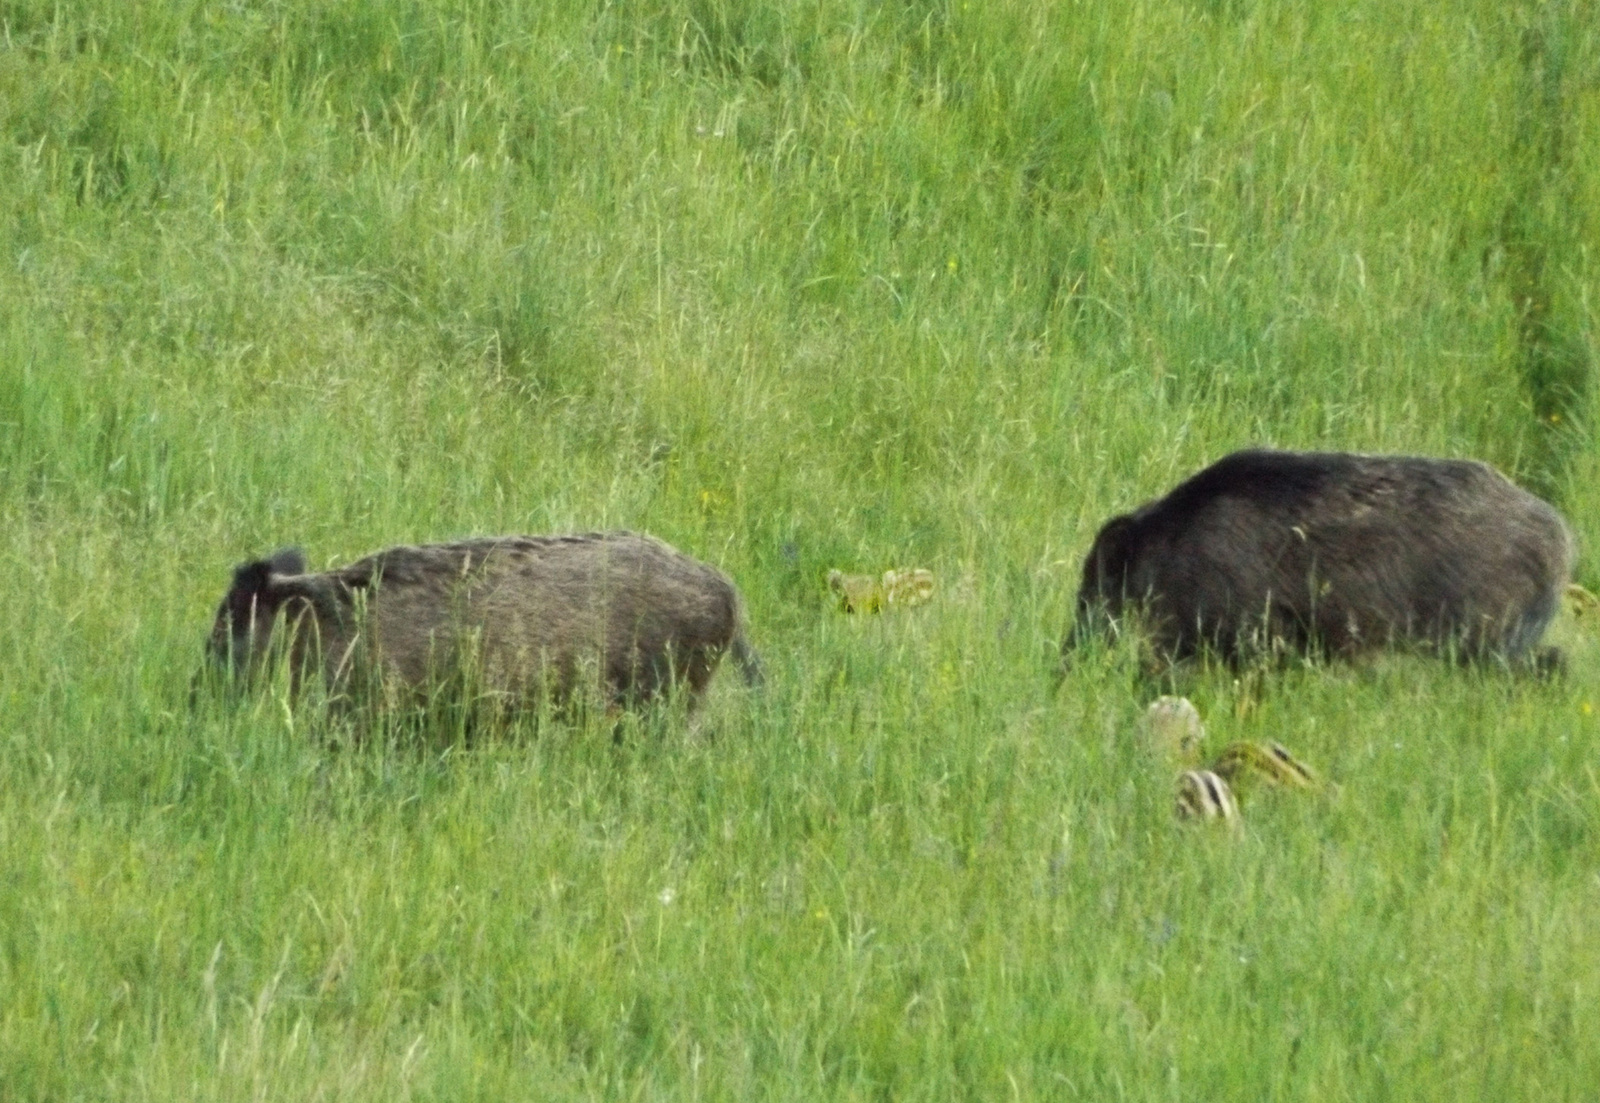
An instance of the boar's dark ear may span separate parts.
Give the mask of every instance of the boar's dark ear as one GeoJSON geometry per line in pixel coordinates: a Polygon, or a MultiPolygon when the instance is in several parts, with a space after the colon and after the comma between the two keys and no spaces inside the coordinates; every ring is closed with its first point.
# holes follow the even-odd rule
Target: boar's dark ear
{"type": "Polygon", "coordinates": [[[269,558],[243,564],[235,569],[232,586],[229,595],[230,603],[247,605],[251,598],[261,598],[268,590],[272,575],[295,575],[304,574],[306,565],[303,550],[296,548],[287,548],[279,551],[269,558]]]}
{"type": "Polygon", "coordinates": [[[1131,516],[1124,515],[1112,519],[1098,533],[1086,565],[1085,578],[1086,584],[1092,576],[1096,589],[1101,595],[1110,596],[1110,590],[1120,588],[1130,567],[1137,533],[1135,524],[1131,516]]]}
{"type": "Polygon", "coordinates": [[[248,620],[251,616],[269,616],[284,596],[273,589],[272,580],[274,575],[303,574],[305,566],[304,555],[298,548],[280,550],[270,558],[249,562],[235,569],[232,587],[227,596],[228,608],[236,621],[248,620]]]}
{"type": "Polygon", "coordinates": [[[232,584],[224,600],[223,606],[226,617],[234,623],[235,629],[251,620],[265,593],[271,573],[271,563],[266,560],[259,560],[241,565],[235,569],[232,584]]]}
{"type": "Polygon", "coordinates": [[[296,547],[290,547],[279,550],[267,561],[273,573],[292,575],[305,574],[307,565],[303,549],[296,547]]]}
{"type": "Polygon", "coordinates": [[[235,569],[229,598],[249,597],[259,595],[265,591],[274,568],[272,560],[258,560],[241,565],[235,569]]]}

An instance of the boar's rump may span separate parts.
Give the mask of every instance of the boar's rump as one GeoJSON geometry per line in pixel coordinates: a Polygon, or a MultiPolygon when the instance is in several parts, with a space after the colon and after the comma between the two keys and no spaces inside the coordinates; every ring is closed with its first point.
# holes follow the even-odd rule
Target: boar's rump
{"type": "Polygon", "coordinates": [[[286,649],[298,680],[319,669],[332,694],[341,695],[358,678],[416,694],[469,667],[485,691],[516,704],[547,694],[559,702],[588,691],[613,704],[648,701],[676,683],[687,687],[692,704],[703,693],[724,652],[731,650],[748,682],[760,681],[760,662],[744,638],[742,604],[734,584],[718,570],[646,535],[613,532],[554,536],[506,536],[435,545],[393,547],[336,570],[308,574],[298,549],[242,565],[218,610],[208,649],[213,659],[236,672],[253,671],[286,649]],[[286,647],[275,648],[273,635],[287,632],[286,647]]]}
{"type": "Polygon", "coordinates": [[[1165,496],[1104,524],[1084,562],[1075,623],[1063,646],[1064,657],[1081,639],[1108,632],[1125,612],[1136,609],[1164,658],[1181,659],[1207,647],[1230,661],[1264,648],[1344,656],[1401,642],[1421,643],[1473,659],[1494,654],[1515,660],[1527,657],[1556,611],[1571,568],[1572,539],[1557,510],[1481,462],[1416,457],[1253,450],[1230,454],[1177,486],[1165,496]]]}

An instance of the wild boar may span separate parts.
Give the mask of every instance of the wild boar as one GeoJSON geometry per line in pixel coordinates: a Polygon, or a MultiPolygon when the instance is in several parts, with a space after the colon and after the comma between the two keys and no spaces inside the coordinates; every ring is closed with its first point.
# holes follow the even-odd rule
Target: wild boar
{"type": "Polygon", "coordinates": [[[237,673],[257,671],[276,653],[288,652],[295,683],[318,670],[335,699],[378,683],[393,700],[394,690],[418,700],[444,680],[469,671],[476,688],[509,705],[526,704],[547,693],[558,704],[587,693],[610,705],[645,703],[675,685],[685,686],[691,707],[703,693],[724,652],[731,651],[748,683],[760,682],[760,661],[745,639],[741,598],[731,581],[719,571],[645,535],[614,532],[551,536],[507,536],[436,545],[393,547],[336,570],[309,574],[297,549],[240,566],[218,610],[208,647],[213,659],[237,673]]]}
{"type": "Polygon", "coordinates": [[[1233,453],[1194,475],[1165,496],[1104,524],[1084,561],[1074,628],[1063,645],[1064,660],[1083,638],[1108,632],[1127,612],[1136,611],[1158,651],[1168,660],[1185,658],[1206,647],[1229,661],[1267,649],[1342,657],[1399,643],[1418,643],[1472,660],[1490,656],[1559,666],[1558,651],[1532,652],[1560,603],[1573,557],[1573,538],[1558,511],[1481,462],[1414,457],[1254,450],[1233,453]]]}

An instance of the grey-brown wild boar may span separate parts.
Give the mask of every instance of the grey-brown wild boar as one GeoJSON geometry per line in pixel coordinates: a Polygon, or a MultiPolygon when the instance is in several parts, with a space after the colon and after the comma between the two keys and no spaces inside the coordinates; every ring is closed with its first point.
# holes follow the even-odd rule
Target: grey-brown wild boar
{"type": "Polygon", "coordinates": [[[554,536],[510,536],[436,545],[393,547],[336,570],[307,574],[303,556],[295,549],[240,566],[218,611],[209,644],[210,656],[239,674],[257,670],[276,652],[287,651],[297,680],[318,668],[334,697],[375,684],[414,698],[468,669],[480,689],[510,705],[526,704],[546,694],[559,703],[590,692],[609,705],[648,702],[675,684],[686,688],[692,706],[703,693],[724,652],[730,651],[750,684],[761,680],[760,662],[744,637],[741,596],[723,573],[648,536],[613,532],[554,536]],[[273,636],[288,631],[287,646],[275,647],[273,636]]]}
{"type": "Polygon", "coordinates": [[[1229,454],[1159,499],[1104,524],[1085,560],[1074,628],[1063,644],[1064,660],[1084,637],[1106,633],[1127,612],[1135,610],[1164,659],[1182,659],[1206,647],[1232,661],[1252,651],[1285,649],[1337,657],[1398,643],[1417,642],[1471,659],[1493,656],[1559,666],[1559,651],[1531,653],[1556,611],[1574,556],[1568,527],[1555,509],[1481,462],[1411,457],[1256,450],[1229,454]]]}

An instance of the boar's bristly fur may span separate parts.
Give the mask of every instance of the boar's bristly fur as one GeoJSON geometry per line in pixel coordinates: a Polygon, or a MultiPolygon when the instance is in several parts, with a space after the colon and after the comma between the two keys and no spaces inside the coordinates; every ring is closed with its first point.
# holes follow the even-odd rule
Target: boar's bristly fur
{"type": "Polygon", "coordinates": [[[732,582],[719,571],[645,535],[615,532],[554,536],[507,536],[436,545],[395,547],[329,572],[306,573],[303,555],[292,551],[239,567],[217,614],[209,648],[214,659],[241,673],[257,669],[275,653],[273,633],[284,632],[296,679],[319,672],[336,698],[361,682],[417,694],[467,670],[484,692],[514,705],[548,694],[558,702],[592,691],[610,705],[647,701],[676,684],[686,687],[692,703],[703,693],[724,652],[731,651],[749,683],[761,680],[759,659],[744,637],[742,602],[732,582]]]}
{"type": "Polygon", "coordinates": [[[1134,611],[1165,659],[1182,659],[1208,647],[1230,661],[1262,648],[1343,656],[1403,642],[1419,643],[1471,658],[1527,659],[1558,607],[1573,556],[1570,531],[1555,509],[1481,462],[1414,457],[1257,450],[1233,453],[1186,480],[1164,497],[1105,523],[1085,559],[1074,628],[1063,645],[1064,653],[1134,611]]]}

